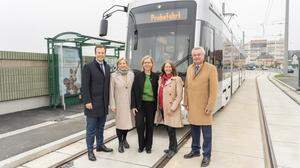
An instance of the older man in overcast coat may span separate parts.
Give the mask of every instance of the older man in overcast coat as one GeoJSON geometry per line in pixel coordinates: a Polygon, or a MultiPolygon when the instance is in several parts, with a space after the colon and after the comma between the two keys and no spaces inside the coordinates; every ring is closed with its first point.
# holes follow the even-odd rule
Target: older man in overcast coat
{"type": "Polygon", "coordinates": [[[192,138],[192,148],[191,152],[183,156],[187,159],[195,157],[200,156],[200,134],[202,130],[204,141],[202,146],[203,152],[203,159],[200,167],[205,167],[209,165],[211,155],[212,141],[212,120],[213,118],[212,113],[214,110],[217,95],[218,85],[218,76],[217,71],[215,66],[211,64],[204,61],[205,53],[204,49],[201,47],[195,47],[192,51],[193,64],[190,65],[187,70],[185,85],[184,105],[188,113],[188,119],[191,126],[192,138]]]}

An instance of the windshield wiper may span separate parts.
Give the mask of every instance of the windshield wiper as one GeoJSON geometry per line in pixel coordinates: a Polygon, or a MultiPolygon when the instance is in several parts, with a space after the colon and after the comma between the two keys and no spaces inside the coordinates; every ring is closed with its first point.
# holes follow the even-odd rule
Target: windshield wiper
{"type": "Polygon", "coordinates": [[[176,66],[174,67],[177,67],[184,63],[185,61],[189,59],[191,55],[190,52],[190,38],[187,38],[187,46],[188,44],[187,51],[187,55],[181,59],[177,61],[176,61],[174,65],[176,66]]]}

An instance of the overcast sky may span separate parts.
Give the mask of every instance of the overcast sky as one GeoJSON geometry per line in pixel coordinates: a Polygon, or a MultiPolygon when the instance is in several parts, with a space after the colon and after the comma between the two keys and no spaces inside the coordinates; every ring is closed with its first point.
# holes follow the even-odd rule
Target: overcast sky
{"type": "MultiPolygon", "coordinates": [[[[46,42],[45,37],[52,37],[59,33],[67,31],[73,31],[92,36],[98,36],[99,30],[99,25],[102,13],[112,5],[115,4],[127,5],[130,0],[86,0],[82,1],[66,0],[0,0],[0,50],[19,51],[46,52],[46,42]]],[[[246,34],[246,41],[255,38],[263,38],[263,23],[265,30],[264,37],[271,38],[278,38],[280,34],[284,33],[284,28],[285,0],[225,0],[227,7],[227,12],[234,12],[237,16],[230,23],[238,30],[245,30],[246,34]]],[[[125,27],[127,20],[125,13],[119,13],[112,16],[109,21],[109,34],[108,38],[116,40],[125,41],[125,27]]],[[[224,0],[212,0],[220,7],[224,0]]],[[[241,32],[237,35],[241,37],[241,32]]]]}

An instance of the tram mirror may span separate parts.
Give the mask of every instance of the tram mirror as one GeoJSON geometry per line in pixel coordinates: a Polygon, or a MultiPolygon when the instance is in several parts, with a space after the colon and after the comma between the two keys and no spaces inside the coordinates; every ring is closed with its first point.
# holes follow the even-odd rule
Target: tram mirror
{"type": "Polygon", "coordinates": [[[98,35],[102,36],[106,36],[107,34],[108,24],[108,20],[104,19],[102,19],[100,25],[100,34],[98,35]]]}

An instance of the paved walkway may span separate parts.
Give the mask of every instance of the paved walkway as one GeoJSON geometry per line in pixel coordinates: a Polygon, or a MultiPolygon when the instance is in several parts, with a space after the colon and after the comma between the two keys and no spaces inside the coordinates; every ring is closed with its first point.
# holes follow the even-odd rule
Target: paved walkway
{"type": "Polygon", "coordinates": [[[271,138],[273,148],[278,166],[282,168],[299,168],[300,166],[300,106],[284,93],[273,84],[267,79],[267,75],[264,75],[260,77],[259,76],[258,80],[260,91],[265,112],[268,126],[271,138]]]}
{"type": "MultiPolygon", "coordinates": [[[[258,78],[258,83],[270,135],[275,156],[277,163],[280,168],[300,168],[300,148],[300,106],[268,80],[269,72],[248,72],[247,78],[245,82],[232,98],[228,105],[215,115],[213,127],[213,148],[210,168],[265,168],[264,149],[262,139],[260,120],[260,111],[259,111],[255,76],[262,74],[258,78]]],[[[96,153],[98,159],[96,163],[88,161],[86,154],[70,162],[69,167],[107,167],[111,168],[126,167],[149,167],[163,155],[162,151],[167,145],[167,138],[165,130],[157,129],[155,133],[153,151],[150,155],[145,153],[141,154],[137,153],[137,138],[136,131],[130,131],[128,138],[131,148],[122,154],[116,152],[118,145],[117,140],[109,142],[108,146],[113,147],[115,152],[111,153],[96,153]]],[[[190,159],[184,159],[182,156],[190,151],[191,138],[168,163],[165,167],[170,168],[200,167],[202,157],[190,159]]],[[[51,160],[60,156],[54,154],[52,159],[41,159],[22,165],[25,167],[37,167],[43,164],[47,165],[45,160],[51,160]]],[[[72,151],[79,147],[85,150],[85,141],[81,139],[79,146],[74,144],[65,148],[71,151],[65,152],[59,151],[60,154],[72,155],[72,151]]],[[[115,128],[113,127],[104,132],[106,138],[115,134],[115,128]]],[[[178,130],[178,140],[183,133],[185,129],[178,130]]]]}
{"type": "MultiPolygon", "coordinates": [[[[129,132],[127,136],[127,139],[130,145],[130,149],[125,149],[125,153],[118,153],[118,140],[116,139],[106,144],[109,147],[113,148],[114,151],[111,153],[98,152],[94,152],[98,161],[92,162],[88,160],[87,153],[81,156],[61,167],[76,168],[99,168],[97,167],[106,168],[148,168],[153,166],[164,154],[163,150],[168,147],[168,141],[167,132],[164,127],[157,127],[154,131],[154,136],[152,149],[152,153],[148,155],[145,151],[142,153],[138,153],[138,148],[137,133],[135,129],[129,132]]],[[[40,168],[42,164],[44,167],[51,167],[57,161],[62,161],[67,158],[77,153],[86,149],[86,144],[85,139],[82,140],[51,153],[44,156],[21,166],[25,168],[40,168]]],[[[108,138],[115,135],[115,131],[116,127],[112,127],[104,131],[104,138],[108,138]]],[[[188,126],[177,130],[177,135],[178,141],[188,129],[188,126]]]]}
{"type": "MultiPolygon", "coordinates": [[[[215,116],[213,127],[213,146],[211,162],[209,167],[214,168],[265,168],[264,160],[264,156],[261,132],[259,113],[257,101],[257,96],[255,80],[256,72],[248,72],[248,77],[245,82],[232,98],[227,106],[215,116]]],[[[191,139],[185,145],[179,152],[165,167],[170,168],[200,167],[202,157],[190,159],[184,159],[182,156],[190,151],[191,139]]]]}

